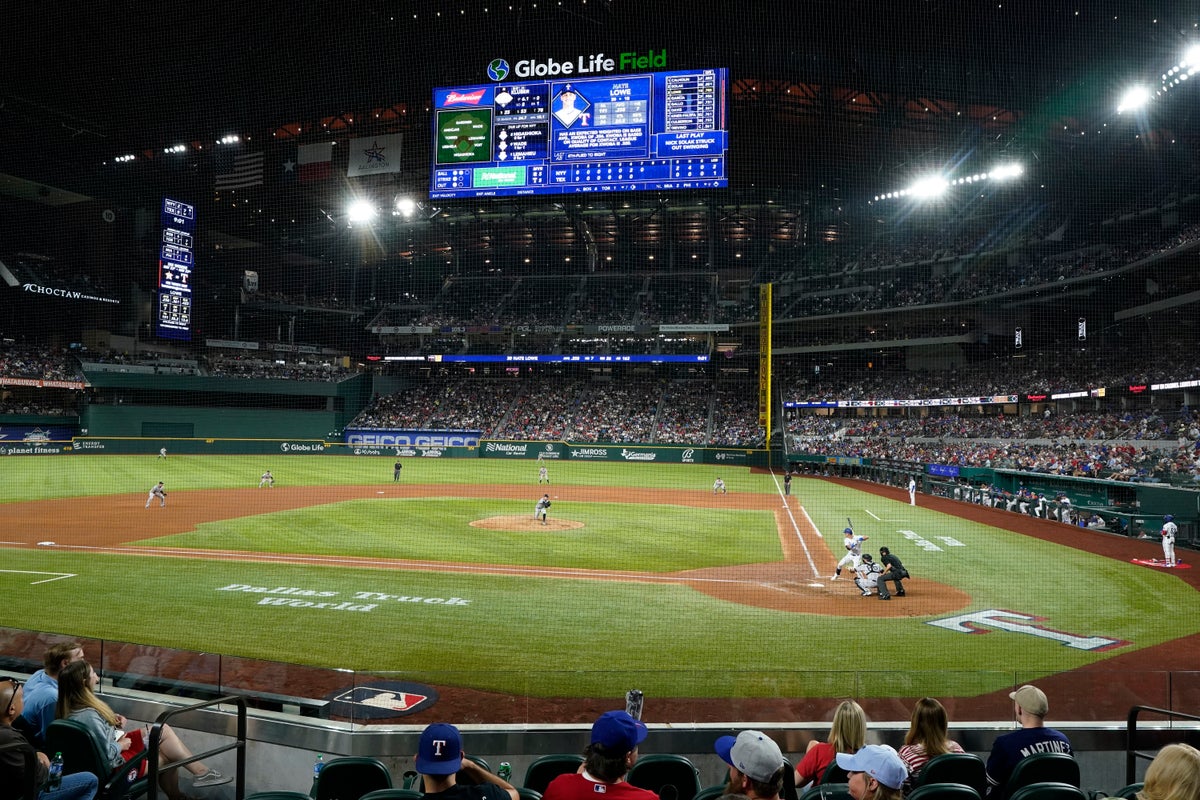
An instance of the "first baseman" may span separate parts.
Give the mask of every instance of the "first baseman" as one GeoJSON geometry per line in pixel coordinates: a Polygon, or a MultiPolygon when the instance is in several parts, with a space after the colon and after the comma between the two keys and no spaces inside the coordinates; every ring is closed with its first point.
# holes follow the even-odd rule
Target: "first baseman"
{"type": "Polygon", "coordinates": [[[152,501],[157,497],[160,501],[160,507],[165,507],[166,495],[163,481],[160,481],[150,489],[145,506],[148,510],[152,501]]]}
{"type": "Polygon", "coordinates": [[[864,536],[856,536],[851,527],[845,527],[844,532],[844,546],[847,552],[837,564],[836,573],[829,580],[837,580],[844,566],[850,566],[853,570],[857,570],[861,562],[861,544],[870,537],[864,536]]]}

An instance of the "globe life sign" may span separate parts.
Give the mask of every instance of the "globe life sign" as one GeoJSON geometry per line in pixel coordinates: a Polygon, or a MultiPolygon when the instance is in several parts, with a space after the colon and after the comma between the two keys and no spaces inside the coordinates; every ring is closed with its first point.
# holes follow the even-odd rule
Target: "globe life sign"
{"type": "MultiPolygon", "coordinates": [[[[599,53],[578,56],[576,60],[559,61],[553,58],[544,60],[526,59],[517,61],[512,71],[516,78],[549,77],[594,74],[630,69],[661,69],[667,66],[667,53],[665,49],[657,50],[650,49],[645,55],[634,52],[624,52],[615,58],[599,53]]],[[[507,60],[498,58],[488,63],[487,72],[490,79],[497,82],[505,80],[509,75],[510,70],[507,60]]]]}

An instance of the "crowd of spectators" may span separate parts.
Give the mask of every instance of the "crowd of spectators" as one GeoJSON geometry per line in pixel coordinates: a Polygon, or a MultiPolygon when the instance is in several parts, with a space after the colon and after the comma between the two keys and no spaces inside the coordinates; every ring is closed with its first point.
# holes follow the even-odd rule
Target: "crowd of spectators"
{"type": "Polygon", "coordinates": [[[207,374],[211,376],[273,380],[336,382],[352,376],[355,371],[326,361],[288,360],[282,358],[272,359],[252,355],[210,353],[207,358],[207,374]]]}
{"type": "Polygon", "coordinates": [[[44,380],[73,381],[81,380],[78,362],[67,350],[45,345],[34,345],[15,343],[5,343],[0,348],[0,377],[23,378],[44,380]]]}

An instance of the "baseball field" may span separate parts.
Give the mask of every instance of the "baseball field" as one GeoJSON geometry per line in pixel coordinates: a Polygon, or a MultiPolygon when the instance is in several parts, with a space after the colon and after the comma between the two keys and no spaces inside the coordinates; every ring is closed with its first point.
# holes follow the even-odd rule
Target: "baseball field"
{"type": "MultiPolygon", "coordinates": [[[[960,700],[998,698],[1016,683],[1049,680],[1081,697],[1056,718],[1118,719],[1133,702],[1167,705],[1196,689],[1178,676],[1194,665],[1200,639],[1194,569],[1161,570],[1132,561],[1156,556],[1157,545],[922,495],[914,508],[901,489],[800,477],[785,498],[781,475],[746,467],[550,462],[550,485],[540,485],[535,461],[405,459],[401,481],[392,481],[392,459],[375,457],[74,455],[6,459],[0,495],[1,586],[9,626],[271,661],[397,676],[438,686],[443,696],[520,698],[527,718],[552,701],[621,696],[631,685],[674,703],[685,718],[773,715],[818,699],[852,696],[887,704],[927,694],[960,700]],[[912,573],[905,598],[861,598],[848,573],[831,582],[848,520],[873,554],[886,544],[912,573]],[[534,503],[545,491],[552,499],[546,526],[533,520],[534,503]],[[146,503],[150,486],[164,481],[167,504],[146,503]],[[266,468],[277,478],[275,488],[257,488],[266,468]],[[727,495],[711,491],[717,476],[728,484],[727,495]]],[[[1004,714],[1003,702],[980,715],[1004,714]]]]}

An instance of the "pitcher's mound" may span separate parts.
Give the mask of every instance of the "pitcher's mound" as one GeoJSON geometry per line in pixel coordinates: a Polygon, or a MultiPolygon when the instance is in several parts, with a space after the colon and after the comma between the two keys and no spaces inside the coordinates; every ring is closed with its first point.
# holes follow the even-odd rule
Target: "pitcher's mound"
{"type": "Polygon", "coordinates": [[[563,519],[549,518],[545,525],[527,516],[512,515],[508,516],[497,516],[476,520],[468,523],[473,527],[495,530],[526,532],[542,531],[547,532],[575,529],[585,527],[582,522],[563,519]]]}

